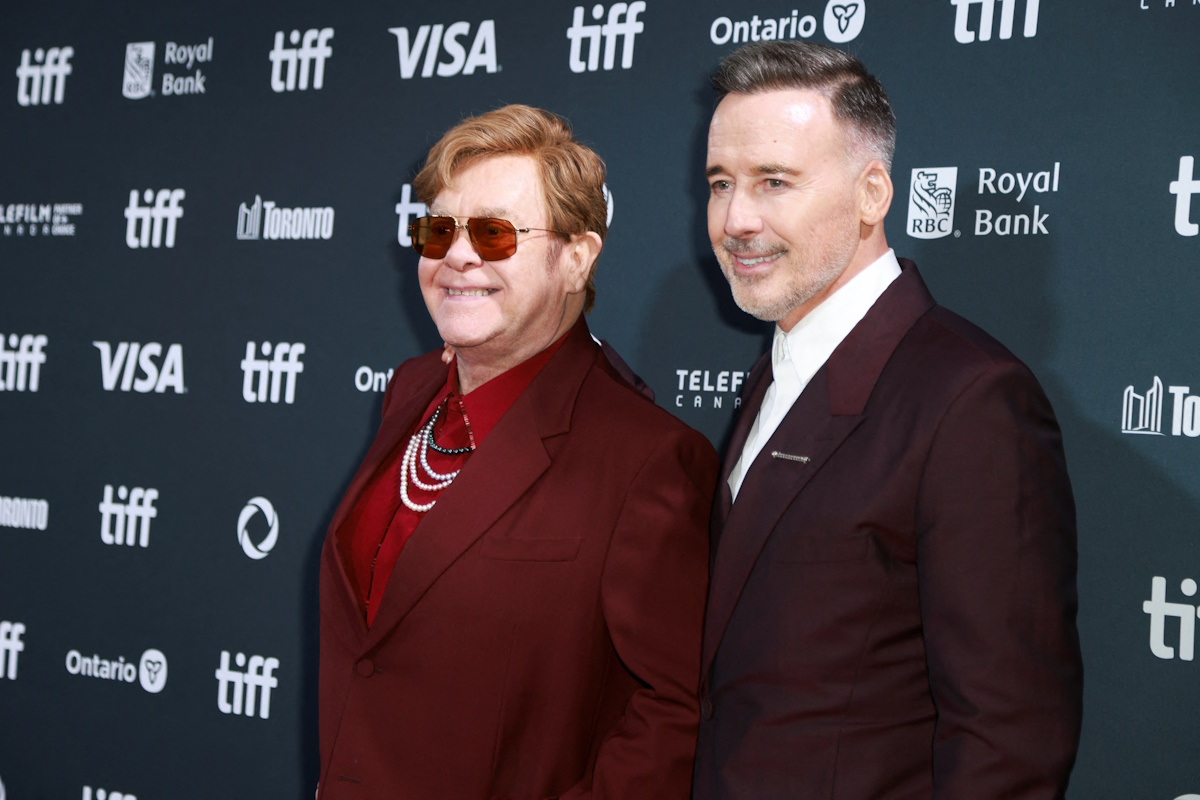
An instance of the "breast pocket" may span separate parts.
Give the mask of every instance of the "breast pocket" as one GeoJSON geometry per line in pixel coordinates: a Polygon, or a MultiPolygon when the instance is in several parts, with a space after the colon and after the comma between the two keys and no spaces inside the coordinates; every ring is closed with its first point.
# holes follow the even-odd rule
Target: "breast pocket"
{"type": "Polygon", "coordinates": [[[562,562],[573,561],[577,557],[582,541],[581,537],[526,537],[508,536],[506,537],[487,537],[483,539],[480,552],[482,557],[493,560],[527,562],[562,562]]]}

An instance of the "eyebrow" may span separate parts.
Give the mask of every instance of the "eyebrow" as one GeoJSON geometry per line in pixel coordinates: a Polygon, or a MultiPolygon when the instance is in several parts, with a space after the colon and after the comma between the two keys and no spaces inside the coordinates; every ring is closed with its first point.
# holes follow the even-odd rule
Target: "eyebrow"
{"type": "MultiPolygon", "coordinates": [[[[508,219],[509,210],[502,207],[487,207],[479,209],[476,213],[459,216],[473,217],[494,218],[508,219]]],[[[442,206],[432,204],[429,208],[429,214],[437,216],[455,216],[448,211],[442,206]]]]}
{"type": "MultiPolygon", "coordinates": [[[[751,170],[752,174],[762,175],[777,174],[791,175],[792,176],[799,175],[799,171],[781,164],[766,163],[755,167],[751,170]]],[[[716,175],[729,172],[730,171],[720,165],[714,165],[706,170],[705,177],[712,177],[716,175]]]]}

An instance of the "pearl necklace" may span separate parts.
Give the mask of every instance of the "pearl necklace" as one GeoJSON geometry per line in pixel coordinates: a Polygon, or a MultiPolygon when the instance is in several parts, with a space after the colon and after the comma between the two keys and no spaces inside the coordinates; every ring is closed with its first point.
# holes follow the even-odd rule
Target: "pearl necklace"
{"type": "Polygon", "coordinates": [[[407,486],[410,474],[413,485],[427,492],[437,492],[449,486],[460,472],[462,468],[448,473],[440,473],[431,468],[428,462],[428,451],[431,446],[439,452],[450,455],[464,454],[475,450],[474,436],[464,410],[462,409],[464,421],[472,444],[466,448],[442,448],[434,443],[434,427],[443,407],[439,405],[429,421],[411,436],[403,457],[400,472],[399,493],[403,504],[414,512],[423,513],[431,509],[436,503],[436,498],[424,504],[416,503],[409,498],[407,486]],[[418,462],[428,476],[433,480],[430,484],[422,481],[417,468],[418,462]]]}

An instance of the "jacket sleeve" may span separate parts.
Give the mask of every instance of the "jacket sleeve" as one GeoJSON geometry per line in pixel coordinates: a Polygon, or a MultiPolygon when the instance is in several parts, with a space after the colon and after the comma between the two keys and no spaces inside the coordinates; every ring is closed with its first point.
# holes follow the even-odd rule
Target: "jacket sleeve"
{"type": "Polygon", "coordinates": [[[949,407],[935,434],[921,480],[917,504],[918,580],[930,683],[937,712],[934,752],[934,798],[1021,798],[1025,800],[1063,797],[1081,732],[1082,666],[1075,620],[1077,607],[1075,510],[1058,427],[1048,401],[1031,374],[1019,363],[996,364],[966,387],[949,407]]]}
{"type": "Polygon", "coordinates": [[[686,800],[689,796],[699,716],[697,699],[702,625],[708,577],[708,519],[719,463],[712,446],[699,433],[683,429],[654,450],[630,482],[608,553],[601,582],[603,613],[618,659],[638,686],[616,725],[611,728],[597,750],[591,779],[565,793],[562,798],[686,800]]]}

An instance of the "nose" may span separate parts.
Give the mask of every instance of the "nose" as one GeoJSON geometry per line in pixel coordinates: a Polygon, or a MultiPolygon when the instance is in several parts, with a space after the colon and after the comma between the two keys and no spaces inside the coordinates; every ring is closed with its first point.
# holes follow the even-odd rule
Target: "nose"
{"type": "Polygon", "coordinates": [[[465,225],[457,225],[452,243],[443,260],[446,265],[453,269],[460,271],[478,266],[483,262],[475,249],[465,225]]]}
{"type": "Polygon", "coordinates": [[[763,223],[760,211],[753,198],[749,196],[746,192],[735,189],[729,197],[724,212],[725,216],[723,230],[727,236],[740,239],[749,238],[759,234],[763,229],[763,223]]]}

